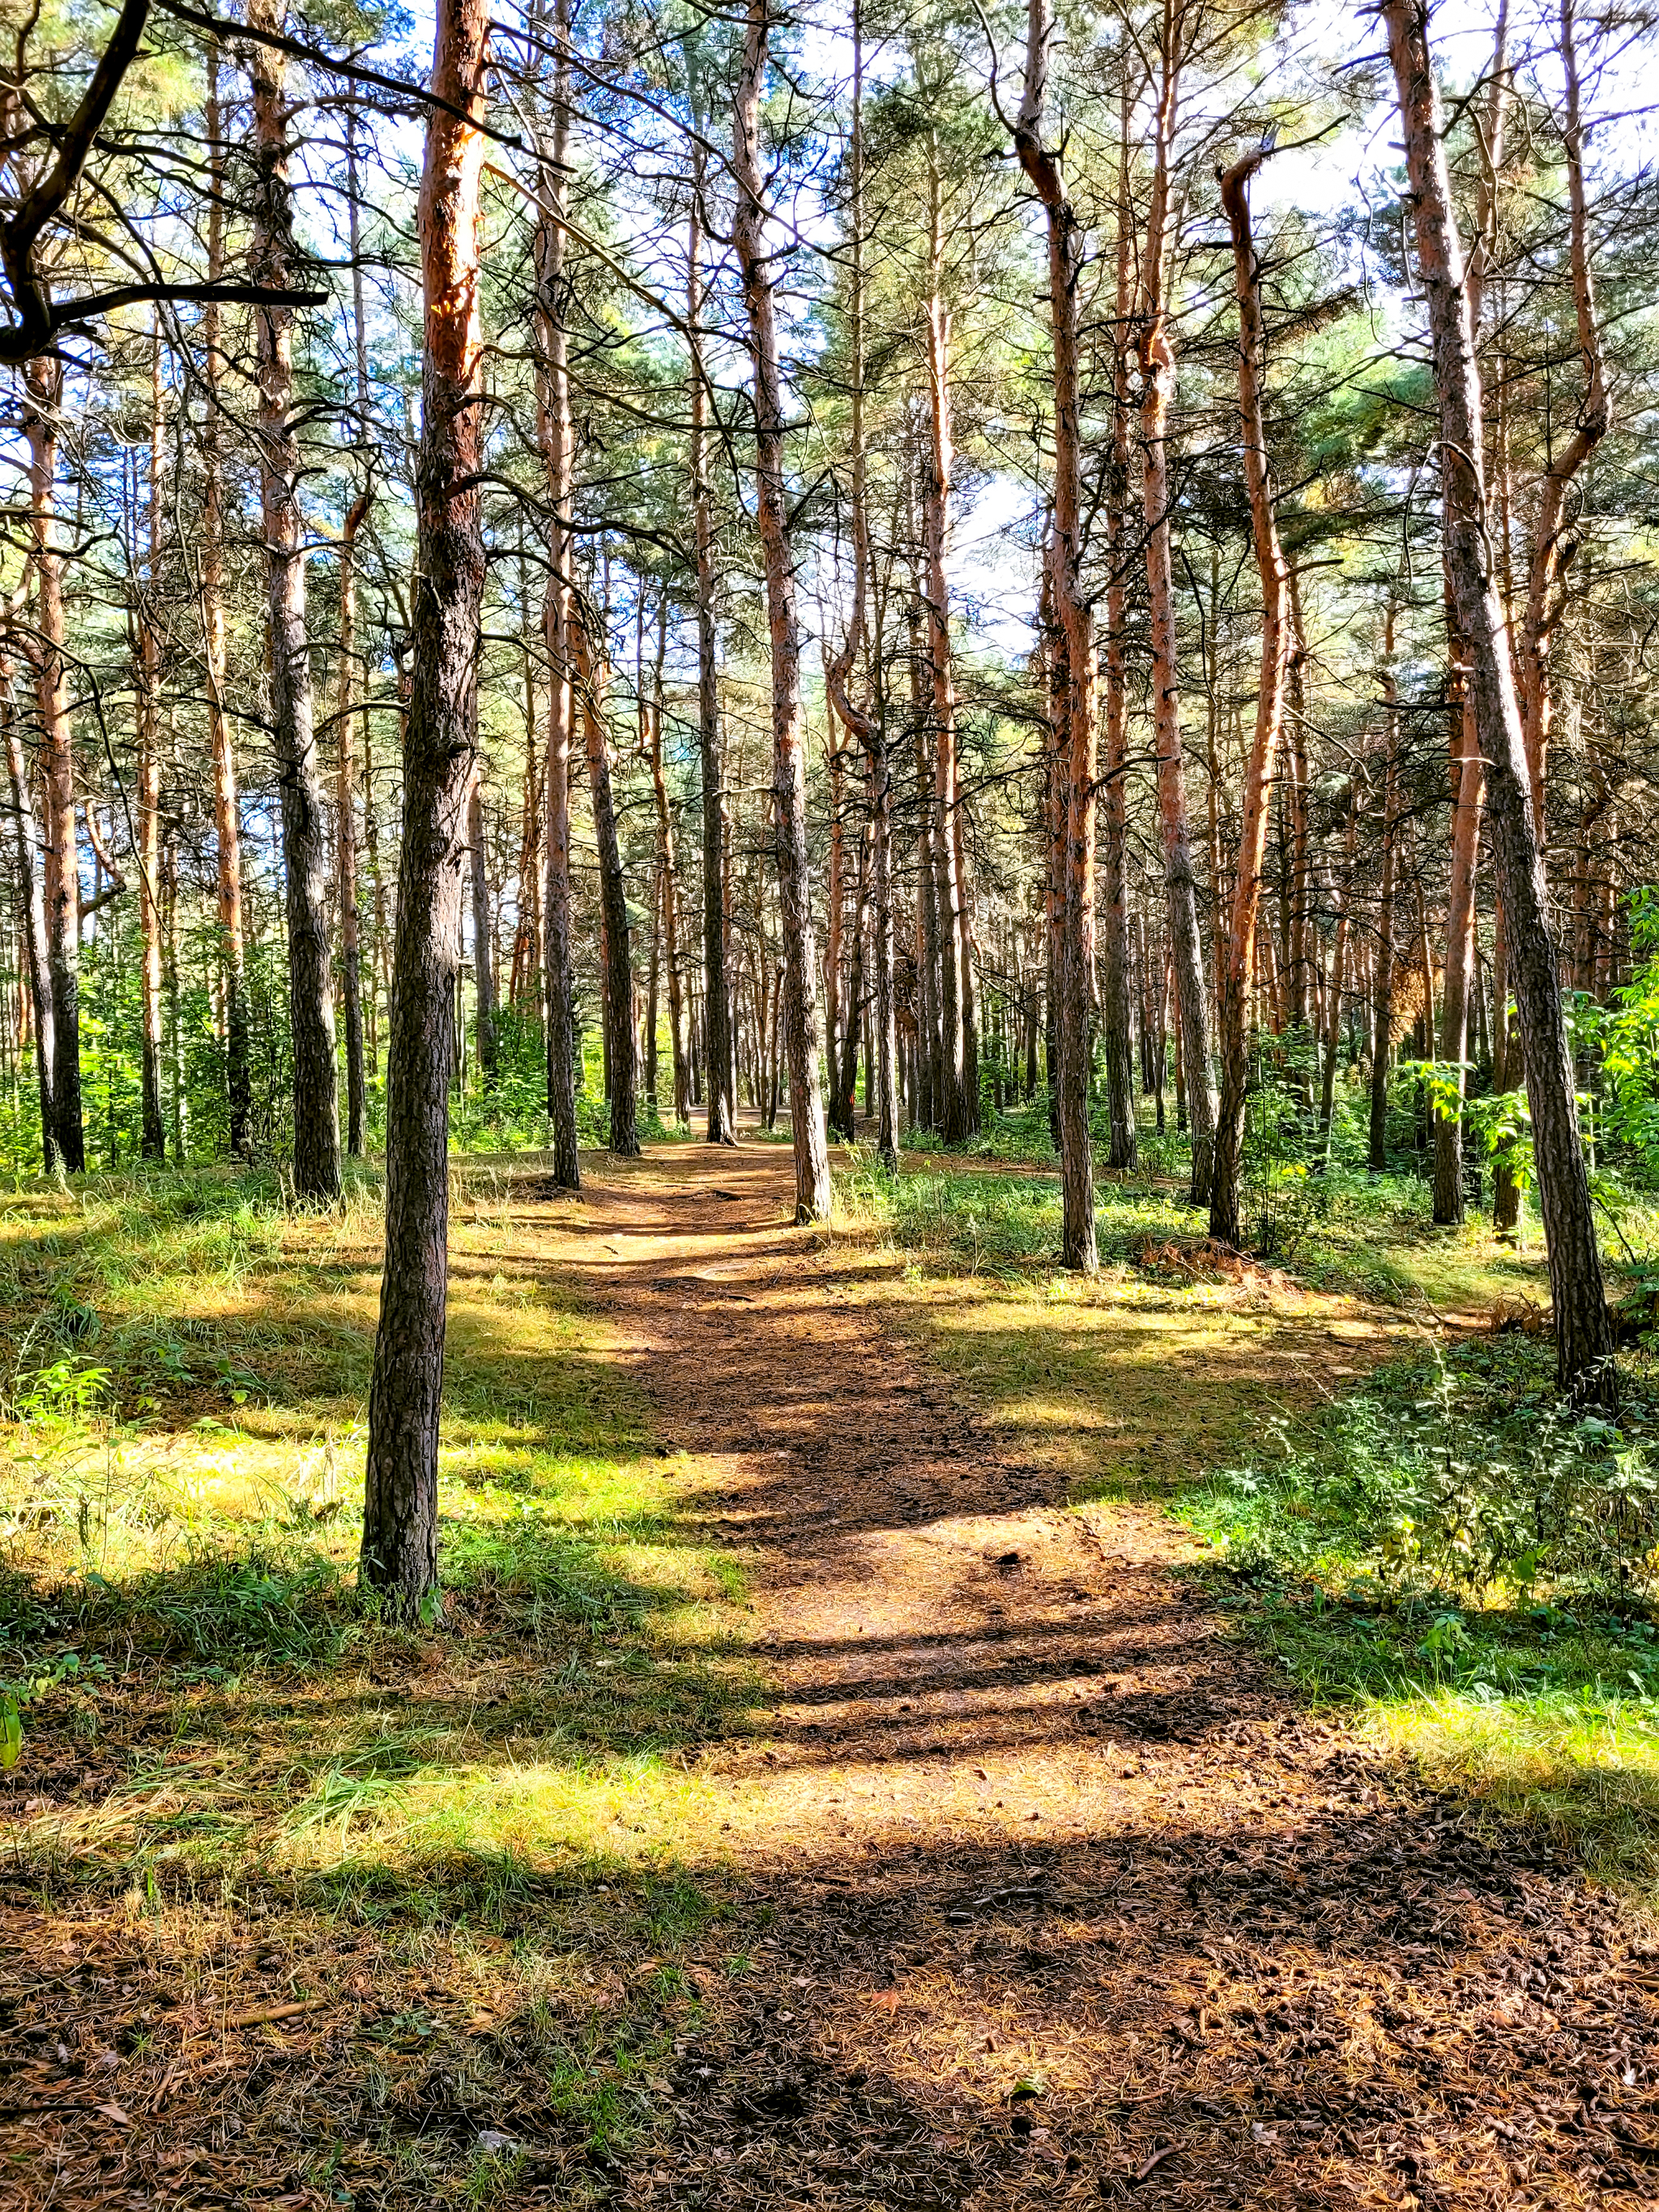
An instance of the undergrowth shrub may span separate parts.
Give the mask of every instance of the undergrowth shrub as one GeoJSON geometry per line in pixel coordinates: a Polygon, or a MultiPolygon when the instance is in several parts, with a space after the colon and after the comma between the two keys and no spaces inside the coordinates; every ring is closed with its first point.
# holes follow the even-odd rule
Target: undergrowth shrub
{"type": "Polygon", "coordinates": [[[1626,1607],[1650,1602],[1659,1571],[1659,1464],[1642,1395],[1632,1400],[1619,1423],[1558,1403],[1535,1349],[1466,1348],[1425,1366],[1384,1375],[1334,1407],[1310,1439],[1282,1421],[1268,1425],[1274,1454],[1212,1476],[1190,1509],[1240,1576],[1290,1572],[1340,1593],[1396,1606],[1446,1601],[1478,1606],[1531,1602],[1537,1595],[1626,1607]]]}

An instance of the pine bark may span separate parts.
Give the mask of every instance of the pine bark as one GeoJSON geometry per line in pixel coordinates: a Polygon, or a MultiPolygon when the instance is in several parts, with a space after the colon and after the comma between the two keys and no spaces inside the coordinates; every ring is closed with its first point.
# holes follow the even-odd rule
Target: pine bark
{"type": "Polygon", "coordinates": [[[1084,544],[1079,293],[1085,260],[1083,231],[1063,177],[1060,155],[1044,143],[1048,48],[1053,28],[1047,0],[1029,0],[1024,84],[1013,136],[1018,156],[1045,210],[1048,246],[1055,459],[1050,573],[1055,616],[1055,811],[1065,830],[1061,945],[1057,976],[1058,1124],[1062,1186],[1062,1257],[1065,1266],[1091,1274],[1098,1268],[1089,1097],[1093,978],[1094,873],[1097,752],[1093,616],[1082,577],[1084,544]]]}
{"type": "MultiPolygon", "coordinates": [[[[294,1176],[296,1196],[315,1204],[333,1203],[341,1189],[335,1032],[331,996],[325,805],[314,734],[301,516],[298,497],[301,463],[293,417],[292,310],[263,307],[255,312],[258,392],[258,430],[267,574],[272,731],[280,790],[286,896],[293,1076],[294,1176]]],[[[256,178],[251,269],[255,281],[275,288],[292,284],[297,269],[289,169],[290,149],[285,57],[269,45],[249,42],[256,178]]],[[[251,0],[250,26],[275,33],[282,31],[283,0],[251,0]]]]}
{"type": "Polygon", "coordinates": [[[934,776],[933,850],[938,933],[940,1097],[939,1126],[945,1143],[961,1143],[978,1120],[969,1092],[966,973],[968,950],[960,866],[959,776],[946,565],[954,459],[950,355],[951,317],[941,293],[942,190],[936,138],[930,137],[928,153],[928,295],[926,316],[930,432],[921,466],[925,620],[934,776]]]}
{"type": "Polygon", "coordinates": [[[416,474],[417,555],[414,590],[411,690],[404,743],[404,817],[388,1050],[386,1254],[370,1397],[362,1575],[395,1618],[412,1621],[426,1616],[438,1598],[437,1465],[446,1316],[448,1182],[447,1142],[469,789],[477,751],[477,645],[485,575],[478,474],[481,455],[478,220],[489,16],[483,0],[438,0],[432,85],[447,106],[429,110],[419,216],[424,297],[423,407],[416,474]]]}
{"type": "MultiPolygon", "coordinates": [[[[224,529],[223,441],[221,386],[224,369],[219,306],[211,302],[204,310],[203,369],[206,396],[203,422],[202,612],[209,735],[214,786],[216,913],[223,976],[228,1133],[231,1156],[245,1158],[251,1151],[252,1098],[241,885],[240,800],[231,720],[226,705],[227,665],[223,564],[224,529]]],[[[211,196],[208,213],[208,277],[213,283],[223,276],[222,112],[220,98],[220,53],[216,38],[209,40],[206,123],[211,196]]]]}
{"type": "Polygon", "coordinates": [[[574,448],[568,363],[566,209],[568,176],[570,0],[555,0],[554,32],[556,43],[551,142],[538,177],[541,211],[535,234],[538,423],[550,515],[548,538],[550,572],[544,607],[544,626],[550,666],[547,742],[543,778],[546,813],[544,912],[547,1097],[552,1137],[552,1176],[556,1187],[574,1190],[581,1185],[575,1102],[577,1073],[571,927],[569,768],[575,711],[571,564],[574,448]]]}
{"type": "Polygon", "coordinates": [[[58,1158],[65,1170],[79,1174],[86,1167],[81,1087],[78,984],[80,892],[61,553],[55,543],[56,473],[64,376],[61,359],[32,361],[24,367],[23,426],[29,454],[30,518],[37,602],[33,660],[42,744],[45,796],[44,892],[53,1024],[53,1127],[58,1158]]]}
{"type": "Polygon", "coordinates": [[[477,1051],[481,1080],[486,1091],[494,1091],[497,1079],[496,995],[490,923],[490,908],[482,773],[476,764],[468,801],[468,837],[471,877],[477,1051]]]}
{"type": "MultiPolygon", "coordinates": [[[[338,961],[347,1078],[347,1154],[360,1158],[364,1150],[366,1100],[362,984],[362,933],[357,883],[356,726],[359,685],[359,655],[356,635],[356,544],[373,501],[373,482],[368,477],[346,512],[341,540],[336,805],[336,896],[340,932],[338,961]]],[[[356,444],[366,452],[370,445],[370,410],[360,231],[356,108],[347,117],[348,216],[351,266],[356,399],[356,444]]]]}
{"type": "Polygon", "coordinates": [[[166,1132],[162,1098],[162,963],[160,872],[161,860],[159,725],[161,674],[158,593],[161,562],[162,447],[162,393],[159,326],[152,325],[150,430],[147,493],[146,575],[135,592],[134,621],[137,660],[136,713],[138,758],[137,799],[141,938],[141,1156],[148,1160],[165,1160],[166,1132]]]}
{"type": "Polygon", "coordinates": [[[1290,573],[1279,537],[1264,418],[1265,337],[1259,264],[1253,245],[1248,184],[1264,157],[1258,153],[1233,166],[1221,179],[1221,196],[1232,237],[1239,323],[1239,402],[1244,475],[1262,603],[1262,626],[1255,726],[1243,784],[1231,917],[1220,985],[1221,1078],[1210,1202],[1210,1234],[1221,1243],[1236,1246],[1241,1238],[1240,1189],[1242,1149],[1249,1073],[1249,1024],[1269,794],[1282,739],[1291,641],[1290,573]]]}
{"type": "Polygon", "coordinates": [[[1610,1406],[1617,1401],[1617,1369],[1596,1239],[1531,787],[1528,757],[1487,526],[1480,379],[1444,146],[1440,100],[1418,0],[1384,0],[1383,15],[1404,129],[1419,273],[1426,295],[1441,428],[1445,557],[1459,627],[1470,653],[1470,693],[1480,749],[1486,764],[1492,835],[1504,906],[1551,1277],[1559,1385],[1571,1395],[1610,1406]]]}
{"type": "Polygon", "coordinates": [[[610,1150],[621,1157],[637,1157],[641,1149],[637,1130],[635,1044],[633,1016],[633,975],[625,887],[612,790],[609,742],[603,714],[602,675],[588,642],[586,629],[578,617],[572,624],[573,671],[581,715],[599,869],[605,1035],[610,1103],[610,1150]]]}
{"type": "Polygon", "coordinates": [[[41,1120],[43,1166],[49,1175],[58,1163],[52,1079],[52,1055],[55,1043],[45,897],[40,865],[42,845],[17,712],[12,643],[9,635],[0,647],[0,719],[3,726],[12,805],[13,854],[17,882],[29,1012],[33,1018],[37,1087],[41,1120]]]}
{"type": "Polygon", "coordinates": [[[1109,1126],[1108,1166],[1121,1172],[1134,1169],[1138,1150],[1133,1093],[1125,872],[1127,826],[1127,655],[1130,408],[1128,365],[1133,243],[1133,218],[1129,179],[1131,94],[1126,76],[1121,114],[1115,304],[1112,359],[1112,428],[1106,502],[1107,596],[1100,855],[1099,947],[1100,1025],[1109,1126]]]}
{"type": "Polygon", "coordinates": [[[819,1037],[814,982],[817,967],[806,844],[799,636],[784,472],[783,435],[786,417],[778,354],[772,264],[767,254],[760,137],[762,92],[769,63],[770,0],[749,0],[734,107],[733,173],[736,193],[732,232],[750,328],[754,377],[757,507],[766,578],[772,681],[774,834],[783,935],[783,1030],[788,1067],[798,1223],[828,1218],[833,1197],[818,1061],[819,1037]]]}
{"type": "Polygon", "coordinates": [[[1199,1206],[1209,1200],[1217,1101],[1212,1085],[1210,1022],[1190,842],[1182,743],[1170,521],[1168,446],[1176,365],[1166,296],[1166,240],[1170,187],[1170,155],[1180,88],[1179,28],[1166,12],[1164,47],[1155,121],[1152,176],[1142,266],[1140,324],[1142,492],[1149,595],[1158,802],[1164,853],[1176,1010],[1182,1032],[1192,1157],[1191,1198],[1199,1206]]]}
{"type": "Polygon", "coordinates": [[[716,607],[718,584],[708,459],[708,391],[700,336],[704,302],[701,259],[704,226],[704,155],[696,150],[687,250],[687,327],[690,336],[690,463],[696,560],[702,892],[703,1030],[707,1142],[725,1146],[735,1142],[733,1078],[734,1044],[729,992],[728,939],[726,909],[724,748],[718,685],[716,607]]]}

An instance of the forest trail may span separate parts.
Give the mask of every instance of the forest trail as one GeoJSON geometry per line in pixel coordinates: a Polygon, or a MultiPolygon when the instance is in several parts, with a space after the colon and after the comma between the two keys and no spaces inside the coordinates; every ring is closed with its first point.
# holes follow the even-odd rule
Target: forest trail
{"type": "Polygon", "coordinates": [[[706,1869],[766,1912],[750,1972],[709,1997],[699,2036],[676,2046],[677,2124],[651,2168],[620,2182],[623,2201],[720,2207],[1188,2206],[1630,2208],[1653,2203],[1659,2157],[1652,2065],[1659,1951],[1634,1917],[1522,1837],[1501,1838],[1389,1769],[1344,1726],[1307,1716],[1175,1569],[1184,1540],[1151,1508],[1067,1504],[1054,1476],[1008,1458],[883,1316],[883,1264],[851,1243],[791,1229],[788,1152],[751,1143],[733,1152],[660,1147],[638,1164],[602,1165],[570,1223],[568,1273],[637,1354],[667,1451],[687,1455],[684,1510],[749,1563],[763,1702],[745,1729],[702,1755],[717,1819],[706,1869]]]}

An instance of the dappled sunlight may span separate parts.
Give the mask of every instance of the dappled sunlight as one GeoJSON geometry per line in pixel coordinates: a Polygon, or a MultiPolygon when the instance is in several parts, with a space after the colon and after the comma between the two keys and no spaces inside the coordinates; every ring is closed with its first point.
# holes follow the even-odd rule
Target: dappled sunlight
{"type": "MultiPolygon", "coordinates": [[[[1177,1566],[1207,1547],[1122,1496],[1170,1486],[1271,1419],[1296,1423],[1412,1332],[1341,1293],[1283,1304],[1117,1273],[1088,1286],[913,1271],[854,1231],[790,1229],[787,1154],[683,1147],[597,1172],[580,1201],[542,1196],[533,1158],[459,1178],[440,1502],[446,1625],[416,1637],[367,1619],[351,1589],[375,1257],[372,1233],[301,1221],[224,1297],[206,1287],[210,1244],[162,1277],[173,1310],[262,1350],[276,1389],[208,1411],[193,1385],[149,1391],[136,1356],[106,1403],[32,1414],[10,1432],[19,1506],[47,1435],[131,1492],[118,1570],[93,1587],[74,1512],[9,1530],[27,1603],[60,1573],[54,1643],[83,1663],[26,1711],[24,1760],[8,1784],[15,1901],[0,1991],[55,1975],[88,2023],[73,2049],[88,2069],[112,2032],[108,2098],[149,2111],[155,2171],[206,2141],[252,2171],[385,2201],[810,2203],[1073,2212],[1102,2201],[1341,2211],[1361,2201],[1577,2212],[1643,2200],[1651,1993],[1644,1932],[1533,1842],[1501,1839],[1401,1775],[1430,1706],[1377,1704],[1364,1731],[1310,1722],[1177,1566]],[[183,2054],[211,2047],[220,2068],[178,2099],[183,2054]],[[1564,2080],[1596,2118],[1594,2148],[1560,2099],[1564,2080]],[[116,1989],[137,2027],[105,2027],[116,1989]]],[[[96,1275],[97,1237],[78,1245],[71,1287],[115,1341],[131,1294],[96,1275]]],[[[1571,1747],[1618,1790],[1631,1786],[1630,1736],[1571,1747]]],[[[64,2135],[88,2154],[118,2123],[89,2103],[64,2135]]],[[[1479,1714],[1442,1704],[1433,1725],[1474,1740],[1479,1714]]]]}

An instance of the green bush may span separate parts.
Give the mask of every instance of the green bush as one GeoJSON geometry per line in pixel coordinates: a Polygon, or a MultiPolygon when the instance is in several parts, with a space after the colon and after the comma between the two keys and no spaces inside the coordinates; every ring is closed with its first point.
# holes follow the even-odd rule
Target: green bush
{"type": "Polygon", "coordinates": [[[1363,1391],[1337,1406],[1311,1441],[1293,1441],[1287,1424],[1273,1425],[1277,1458],[1219,1472],[1194,1501],[1193,1518],[1221,1543],[1236,1571],[1291,1573],[1343,1593],[1395,1603],[1530,1601],[1534,1594],[1627,1606],[1650,1601],[1659,1565],[1659,1468],[1643,1406],[1632,1405],[1619,1424],[1559,1404],[1539,1370],[1539,1352],[1469,1347],[1431,1365],[1378,1376],[1363,1391]]]}

